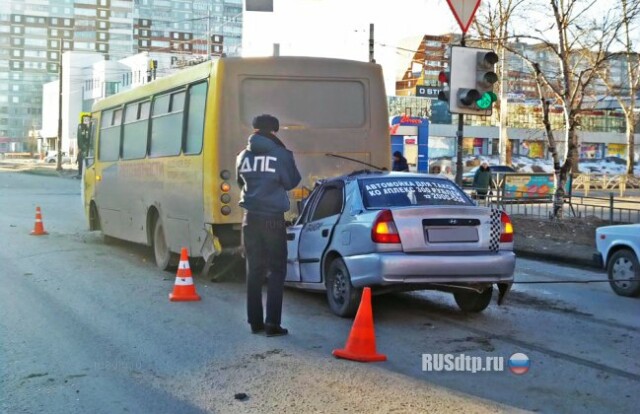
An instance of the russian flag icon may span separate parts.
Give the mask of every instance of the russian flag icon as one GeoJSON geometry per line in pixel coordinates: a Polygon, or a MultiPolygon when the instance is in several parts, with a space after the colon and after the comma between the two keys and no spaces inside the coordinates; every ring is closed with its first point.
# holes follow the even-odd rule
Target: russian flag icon
{"type": "Polygon", "coordinates": [[[522,353],[515,353],[509,358],[508,362],[508,366],[510,370],[513,374],[520,375],[527,373],[530,367],[530,360],[528,356],[522,353]]]}

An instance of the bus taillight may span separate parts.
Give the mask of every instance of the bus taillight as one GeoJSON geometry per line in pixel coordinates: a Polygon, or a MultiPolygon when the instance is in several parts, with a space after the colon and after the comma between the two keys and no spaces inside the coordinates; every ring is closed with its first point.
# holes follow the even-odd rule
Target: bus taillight
{"type": "Polygon", "coordinates": [[[229,180],[231,177],[231,172],[228,170],[223,170],[222,172],[221,170],[220,177],[224,180],[229,180]]]}
{"type": "Polygon", "coordinates": [[[223,182],[220,187],[222,191],[226,193],[230,191],[231,187],[229,183],[225,182],[223,182]]]}

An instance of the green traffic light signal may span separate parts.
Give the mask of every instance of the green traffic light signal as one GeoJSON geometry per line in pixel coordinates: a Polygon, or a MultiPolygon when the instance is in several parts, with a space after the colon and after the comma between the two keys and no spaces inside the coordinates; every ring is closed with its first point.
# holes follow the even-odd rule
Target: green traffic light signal
{"type": "Polygon", "coordinates": [[[476,104],[478,108],[485,110],[490,108],[493,103],[497,101],[497,95],[493,92],[489,91],[482,94],[480,98],[476,100],[476,104]]]}

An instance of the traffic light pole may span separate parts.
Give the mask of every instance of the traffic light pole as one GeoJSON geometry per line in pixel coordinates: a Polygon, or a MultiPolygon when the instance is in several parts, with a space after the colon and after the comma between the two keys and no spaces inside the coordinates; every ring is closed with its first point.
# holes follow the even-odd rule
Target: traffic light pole
{"type": "MultiPolygon", "coordinates": [[[[456,133],[457,144],[456,159],[456,167],[455,182],[460,186],[462,185],[463,167],[463,137],[464,115],[463,113],[458,113],[458,127],[456,133]]],[[[463,31],[461,38],[460,46],[465,48],[466,44],[465,37],[465,33],[463,31]]]]}

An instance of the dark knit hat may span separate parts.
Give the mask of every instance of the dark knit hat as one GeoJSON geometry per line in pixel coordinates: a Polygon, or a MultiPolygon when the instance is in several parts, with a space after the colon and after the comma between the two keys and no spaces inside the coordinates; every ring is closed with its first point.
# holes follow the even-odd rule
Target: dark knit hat
{"type": "Polygon", "coordinates": [[[253,119],[252,124],[253,128],[257,130],[267,131],[272,132],[278,132],[279,128],[279,122],[277,118],[271,115],[267,114],[264,114],[257,116],[253,119]]]}

